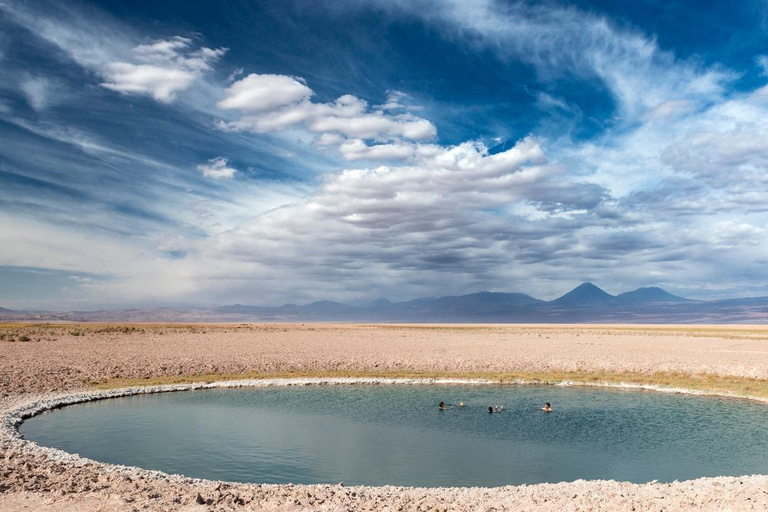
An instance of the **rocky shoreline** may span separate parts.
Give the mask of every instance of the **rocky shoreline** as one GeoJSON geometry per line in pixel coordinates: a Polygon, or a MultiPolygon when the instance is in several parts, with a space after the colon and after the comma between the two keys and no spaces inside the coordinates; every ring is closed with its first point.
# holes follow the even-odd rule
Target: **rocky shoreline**
{"type": "MultiPolygon", "coordinates": [[[[452,379],[385,379],[359,378],[307,379],[272,379],[126,388],[113,390],[36,395],[4,400],[1,407],[0,440],[2,444],[2,477],[0,493],[21,502],[29,498],[24,492],[47,498],[50,506],[80,503],[90,498],[100,505],[92,510],[245,510],[514,510],[758,510],[768,508],[768,476],[704,478],[686,482],[637,484],[612,481],[589,481],[490,488],[417,488],[388,486],[376,487],[332,485],[302,485],[244,484],[197,479],[138,468],[101,463],[56,449],[43,447],[23,439],[17,429],[25,419],[45,411],[72,404],[139,394],[251,386],[265,386],[431,384],[492,384],[488,381],[452,379]]],[[[682,390],[656,389],[660,391],[686,392],[682,390]]]]}

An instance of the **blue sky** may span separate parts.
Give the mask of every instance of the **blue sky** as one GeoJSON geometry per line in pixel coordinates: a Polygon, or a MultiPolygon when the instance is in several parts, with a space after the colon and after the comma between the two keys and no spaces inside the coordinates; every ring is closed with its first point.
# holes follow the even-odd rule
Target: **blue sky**
{"type": "Polygon", "coordinates": [[[486,290],[517,291],[549,299],[588,279],[615,293],[653,284],[696,299],[768,294],[768,33],[768,5],[764,2],[615,2],[401,1],[61,2],[0,0],[0,306],[12,308],[85,309],[160,305],[273,304],[329,299],[357,303],[384,297],[394,300],[486,290]]]}

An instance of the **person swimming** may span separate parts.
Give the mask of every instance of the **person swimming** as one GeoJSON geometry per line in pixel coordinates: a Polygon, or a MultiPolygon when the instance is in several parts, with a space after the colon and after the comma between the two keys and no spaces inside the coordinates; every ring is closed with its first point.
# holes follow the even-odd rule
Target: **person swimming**
{"type": "Polygon", "coordinates": [[[492,413],[494,412],[494,408],[491,406],[489,406],[488,409],[488,413],[492,413]]]}
{"type": "Polygon", "coordinates": [[[494,409],[494,412],[502,412],[504,410],[504,406],[496,406],[492,409],[494,409]]]}
{"type": "Polygon", "coordinates": [[[463,401],[460,401],[458,405],[460,407],[464,407],[465,405],[463,401]]]}
{"type": "Polygon", "coordinates": [[[552,412],[551,404],[548,401],[542,409],[545,412],[552,412]]]}
{"type": "Polygon", "coordinates": [[[441,401],[439,404],[439,409],[441,410],[445,410],[448,408],[445,405],[445,403],[441,401]]]}

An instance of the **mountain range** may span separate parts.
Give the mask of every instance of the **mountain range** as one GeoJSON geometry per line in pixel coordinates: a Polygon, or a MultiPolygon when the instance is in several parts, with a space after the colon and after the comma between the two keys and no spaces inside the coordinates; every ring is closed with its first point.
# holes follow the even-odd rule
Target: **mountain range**
{"type": "Polygon", "coordinates": [[[273,307],[236,304],[217,307],[156,308],[65,312],[48,312],[16,311],[0,308],[0,321],[136,322],[291,322],[314,321],[412,323],[659,323],[694,324],[735,323],[768,323],[768,297],[743,298],[719,300],[693,300],[673,295],[658,287],[646,287],[613,296],[591,283],[584,283],[557,299],[546,301],[521,293],[481,292],[464,295],[420,298],[402,302],[392,302],[382,298],[361,306],[329,301],[319,301],[304,305],[289,304],[273,307]]]}

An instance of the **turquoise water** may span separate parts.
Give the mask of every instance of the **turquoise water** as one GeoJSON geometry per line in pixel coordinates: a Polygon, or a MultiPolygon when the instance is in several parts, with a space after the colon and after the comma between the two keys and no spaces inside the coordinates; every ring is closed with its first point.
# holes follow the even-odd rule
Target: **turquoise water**
{"type": "Polygon", "coordinates": [[[296,388],[256,388],[207,390],[128,397],[66,407],[31,419],[20,428],[24,438],[104,462],[132,465],[202,478],[261,483],[335,483],[377,485],[450,486],[489,486],[595,479],[614,479],[636,482],[681,480],[707,476],[768,473],[768,406],[740,400],[609,389],[524,386],[315,386],[296,388]],[[440,412],[438,402],[455,403],[463,399],[467,406],[440,412]],[[505,405],[503,413],[487,414],[488,405],[505,405]],[[544,401],[553,403],[553,413],[539,411],[544,401]]]}

